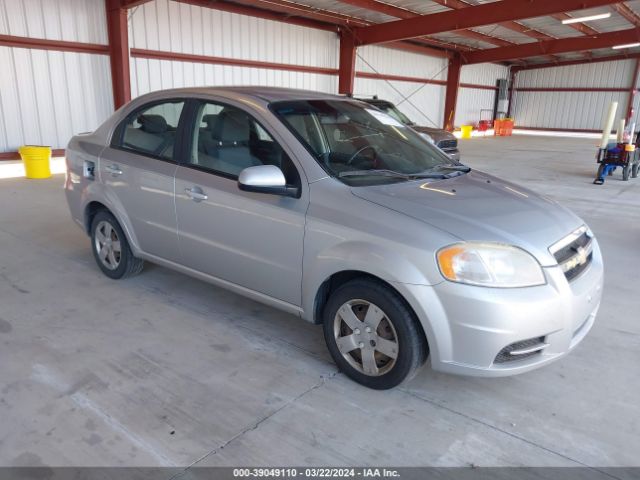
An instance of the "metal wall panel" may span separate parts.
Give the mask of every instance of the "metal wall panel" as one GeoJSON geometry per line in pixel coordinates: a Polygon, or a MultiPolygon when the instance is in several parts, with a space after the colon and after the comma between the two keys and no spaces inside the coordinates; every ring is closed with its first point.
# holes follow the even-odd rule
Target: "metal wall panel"
{"type": "Polygon", "coordinates": [[[170,88],[192,87],[196,86],[251,85],[277,86],[304,89],[334,93],[337,89],[337,77],[333,75],[326,75],[302,72],[296,72],[255,68],[217,65],[176,61],[171,61],[137,58],[131,58],[132,82],[132,96],[138,96],[152,91],[170,88]]]}
{"type": "Polygon", "coordinates": [[[517,74],[517,87],[544,88],[572,87],[595,88],[611,87],[622,88],[630,88],[635,60],[626,60],[606,62],[599,62],[566,66],[527,70],[522,71],[517,74]]]}
{"type": "MultiPolygon", "coordinates": [[[[623,116],[626,111],[629,94],[625,92],[586,92],[582,91],[548,92],[536,92],[516,91],[513,97],[512,113],[515,118],[516,126],[543,128],[590,130],[601,130],[603,116],[611,101],[619,101],[617,117],[623,116]]],[[[522,71],[517,74],[516,88],[629,88],[632,82],[635,64],[635,60],[621,60],[623,61],[603,62],[522,71]]]]}
{"type": "Polygon", "coordinates": [[[445,86],[401,81],[389,81],[356,77],[354,92],[356,96],[360,95],[365,96],[379,95],[378,97],[395,103],[402,112],[406,114],[409,118],[420,125],[442,127],[444,112],[445,86]],[[407,102],[406,97],[410,97],[407,102]]]}
{"type": "Polygon", "coordinates": [[[0,0],[0,34],[28,37],[102,44],[108,44],[106,24],[106,15],[104,0],[0,0]]]}
{"type": "Polygon", "coordinates": [[[481,64],[463,65],[461,69],[460,80],[461,83],[466,83],[490,86],[496,86],[496,80],[500,78],[509,79],[509,68],[502,65],[490,63],[481,64]]]}
{"type": "MultiPolygon", "coordinates": [[[[464,125],[475,125],[480,119],[480,114],[482,109],[488,109],[493,110],[496,91],[484,89],[466,88],[460,87],[457,100],[455,120],[454,124],[457,126],[464,125]]],[[[491,113],[486,112],[483,118],[489,120],[491,113]]]]}
{"type": "Polygon", "coordinates": [[[623,92],[516,92],[514,100],[514,107],[513,114],[516,126],[544,128],[590,130],[598,130],[602,128],[603,116],[611,101],[618,101],[618,116],[625,113],[629,93],[623,92]]]}
{"type": "Polygon", "coordinates": [[[444,58],[432,57],[391,48],[387,48],[374,45],[370,45],[358,48],[356,62],[356,70],[366,72],[389,74],[435,80],[446,80],[448,60],[444,58]]]}
{"type": "Polygon", "coordinates": [[[130,43],[133,48],[168,51],[182,53],[223,57],[300,65],[336,68],[338,60],[338,38],[335,33],[231,13],[164,0],[155,0],[132,10],[130,14],[130,43]]]}
{"type": "Polygon", "coordinates": [[[49,145],[55,148],[64,148],[72,135],[94,129],[113,112],[113,103],[108,56],[102,55],[49,51],[4,47],[0,47],[0,106],[0,151],[14,151],[23,144],[49,145]]]}

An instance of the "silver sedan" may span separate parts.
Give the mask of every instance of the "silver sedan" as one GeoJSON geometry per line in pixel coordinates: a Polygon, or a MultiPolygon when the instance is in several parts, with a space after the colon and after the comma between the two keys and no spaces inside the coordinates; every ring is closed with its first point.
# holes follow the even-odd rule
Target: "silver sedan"
{"type": "Polygon", "coordinates": [[[356,381],[373,388],[386,390],[409,378],[428,358],[433,369],[460,374],[494,376],[522,373],[557,359],[575,347],[592,327],[600,301],[603,272],[601,255],[594,235],[580,218],[556,203],[515,184],[481,173],[454,161],[413,130],[372,106],[349,98],[296,90],[254,87],[168,90],[141,96],[119,110],[93,133],[75,136],[67,148],[66,194],[73,219],[89,234],[97,265],[108,276],[117,280],[140,272],[147,260],[210,282],[323,326],[328,349],[341,370],[356,381]]]}

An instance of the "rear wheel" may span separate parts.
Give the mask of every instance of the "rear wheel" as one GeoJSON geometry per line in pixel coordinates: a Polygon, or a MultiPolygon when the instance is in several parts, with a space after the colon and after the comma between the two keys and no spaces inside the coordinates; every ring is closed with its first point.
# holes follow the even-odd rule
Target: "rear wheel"
{"type": "Polygon", "coordinates": [[[93,219],[91,229],[92,249],[96,262],[104,274],[113,279],[119,279],[128,277],[140,273],[144,265],[144,261],[134,256],[122,229],[113,215],[109,212],[105,210],[100,210],[93,219]]]}
{"type": "Polygon", "coordinates": [[[352,379],[361,384],[374,389],[389,389],[412,377],[425,360],[428,350],[424,335],[418,324],[414,314],[394,291],[382,284],[368,279],[358,279],[349,282],[338,288],[330,297],[324,310],[324,335],[329,350],[339,369],[352,379]]]}
{"type": "Polygon", "coordinates": [[[630,164],[628,164],[623,167],[623,181],[628,181],[631,172],[631,168],[632,168],[630,164]]]}
{"type": "Polygon", "coordinates": [[[640,165],[637,163],[632,166],[631,178],[637,178],[640,165]]]}

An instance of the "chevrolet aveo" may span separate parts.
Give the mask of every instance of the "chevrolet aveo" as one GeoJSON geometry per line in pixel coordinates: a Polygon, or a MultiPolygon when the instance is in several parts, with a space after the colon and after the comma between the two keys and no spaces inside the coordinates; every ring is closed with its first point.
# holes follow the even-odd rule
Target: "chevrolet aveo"
{"type": "Polygon", "coordinates": [[[458,164],[416,132],[372,106],[349,98],[298,90],[252,87],[165,90],[142,96],[120,109],[94,132],[73,137],[67,149],[66,195],[73,219],[89,234],[97,265],[108,276],[117,280],[140,272],[147,260],[215,284],[323,326],[328,349],[341,370],[357,382],[376,389],[387,389],[409,378],[428,359],[435,370],[468,375],[497,376],[521,373],[546,364],[571,351],[591,329],[600,301],[604,273],[598,244],[588,226],[569,210],[522,187],[458,164]]]}

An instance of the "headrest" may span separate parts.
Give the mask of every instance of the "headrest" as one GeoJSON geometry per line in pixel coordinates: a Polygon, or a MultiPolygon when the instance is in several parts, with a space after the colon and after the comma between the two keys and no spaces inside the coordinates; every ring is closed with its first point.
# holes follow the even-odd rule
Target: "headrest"
{"type": "Polygon", "coordinates": [[[239,110],[224,109],[219,115],[220,117],[218,126],[220,127],[220,131],[219,140],[223,142],[248,142],[250,139],[250,121],[248,115],[239,110]]]}
{"type": "Polygon", "coordinates": [[[164,117],[160,115],[154,114],[145,114],[143,115],[139,115],[137,119],[140,124],[142,130],[148,133],[163,133],[167,131],[168,126],[166,121],[164,117]]]}
{"type": "Polygon", "coordinates": [[[216,126],[219,119],[220,118],[218,114],[207,114],[202,116],[202,123],[205,123],[207,126],[207,130],[213,131],[216,126]]]}

